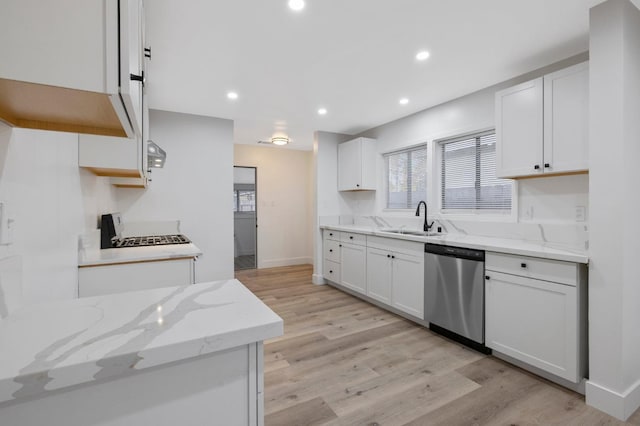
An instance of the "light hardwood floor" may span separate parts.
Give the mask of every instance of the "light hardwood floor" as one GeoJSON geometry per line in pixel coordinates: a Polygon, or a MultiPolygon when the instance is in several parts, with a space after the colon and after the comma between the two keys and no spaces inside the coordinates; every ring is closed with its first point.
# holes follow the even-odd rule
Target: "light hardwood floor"
{"type": "MultiPolygon", "coordinates": [[[[308,425],[608,425],[626,424],[584,404],[583,397],[490,356],[486,356],[448,340],[396,315],[392,314],[328,286],[316,286],[311,283],[311,265],[298,266],[236,272],[236,277],[284,319],[285,335],[265,342],[265,422],[267,426],[308,425]]],[[[627,424],[640,425],[640,412],[636,412],[627,424]]]]}

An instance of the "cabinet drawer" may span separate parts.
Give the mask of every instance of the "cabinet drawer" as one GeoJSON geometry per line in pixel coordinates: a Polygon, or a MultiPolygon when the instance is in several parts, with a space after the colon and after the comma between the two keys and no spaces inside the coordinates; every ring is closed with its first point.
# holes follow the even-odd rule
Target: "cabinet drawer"
{"type": "Polygon", "coordinates": [[[341,232],[340,235],[340,241],[343,242],[359,245],[366,245],[367,238],[366,235],[362,234],[353,233],[347,232],[341,232]]]}
{"type": "Polygon", "coordinates": [[[486,252],[485,269],[488,270],[559,283],[572,286],[576,286],[579,278],[578,273],[578,265],[574,263],[547,259],[488,252],[486,252]]]}
{"type": "Polygon", "coordinates": [[[327,260],[338,263],[340,262],[340,242],[331,240],[325,240],[323,247],[324,255],[324,259],[327,260]]]}
{"type": "Polygon", "coordinates": [[[323,274],[325,279],[336,283],[340,283],[341,277],[341,267],[340,263],[335,262],[326,260],[324,262],[323,274]]]}
{"type": "Polygon", "coordinates": [[[329,240],[338,241],[340,240],[340,233],[339,231],[329,230],[324,230],[323,232],[323,236],[325,240],[329,240]]]}

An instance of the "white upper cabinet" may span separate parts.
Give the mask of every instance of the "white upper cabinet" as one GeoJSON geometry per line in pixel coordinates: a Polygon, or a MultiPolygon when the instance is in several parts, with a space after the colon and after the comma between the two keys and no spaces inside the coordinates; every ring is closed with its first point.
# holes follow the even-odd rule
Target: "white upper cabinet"
{"type": "Polygon", "coordinates": [[[588,166],[588,63],[585,62],[501,91],[496,92],[497,176],[503,178],[526,177],[547,174],[553,174],[586,171],[588,166]]]}
{"type": "Polygon", "coordinates": [[[338,145],[338,191],[344,191],[371,190],[376,190],[376,140],[367,138],[358,138],[338,145]]]}
{"type": "Polygon", "coordinates": [[[544,172],[563,172],[582,171],[588,169],[588,112],[589,83],[588,63],[586,62],[544,76],[544,118],[545,122],[544,147],[544,172]]]}
{"type": "Polygon", "coordinates": [[[136,78],[142,78],[144,52],[142,43],[143,19],[142,0],[61,0],[53,2],[34,0],[11,0],[3,3],[0,15],[0,39],[6,41],[0,44],[0,119],[13,126],[124,137],[136,137],[142,133],[142,82],[136,78]]]}
{"type": "Polygon", "coordinates": [[[496,122],[497,144],[496,148],[497,158],[497,167],[496,176],[501,177],[510,177],[528,175],[541,172],[543,141],[543,79],[539,78],[496,93],[496,122]]]}

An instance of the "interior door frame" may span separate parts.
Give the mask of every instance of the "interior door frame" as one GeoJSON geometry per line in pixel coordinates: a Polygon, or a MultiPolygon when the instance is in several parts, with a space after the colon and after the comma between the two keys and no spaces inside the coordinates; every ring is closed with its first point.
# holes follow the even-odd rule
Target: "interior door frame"
{"type": "Polygon", "coordinates": [[[258,202],[257,198],[258,192],[258,185],[257,166],[249,166],[233,165],[234,169],[238,168],[249,169],[254,169],[254,182],[255,204],[255,238],[254,242],[255,246],[254,269],[258,269],[258,202]]]}

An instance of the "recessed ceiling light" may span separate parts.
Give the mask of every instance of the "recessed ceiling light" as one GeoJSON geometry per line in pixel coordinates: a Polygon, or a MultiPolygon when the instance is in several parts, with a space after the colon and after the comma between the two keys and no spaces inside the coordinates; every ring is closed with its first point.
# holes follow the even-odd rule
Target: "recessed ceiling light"
{"type": "Polygon", "coordinates": [[[322,108],[318,109],[318,114],[321,115],[326,115],[327,113],[327,109],[325,108],[322,108]]]}
{"type": "Polygon", "coordinates": [[[238,99],[238,94],[235,92],[228,92],[227,94],[227,98],[233,100],[238,99]]]}
{"type": "Polygon", "coordinates": [[[409,99],[407,98],[401,98],[399,101],[399,102],[401,105],[405,105],[409,103],[409,99]]]}
{"type": "Polygon", "coordinates": [[[299,11],[303,9],[305,7],[305,3],[304,0],[289,0],[288,4],[289,8],[295,11],[299,11]]]}
{"type": "Polygon", "coordinates": [[[416,54],[416,59],[419,61],[423,61],[429,58],[430,57],[430,53],[427,51],[421,51],[416,54]]]}

